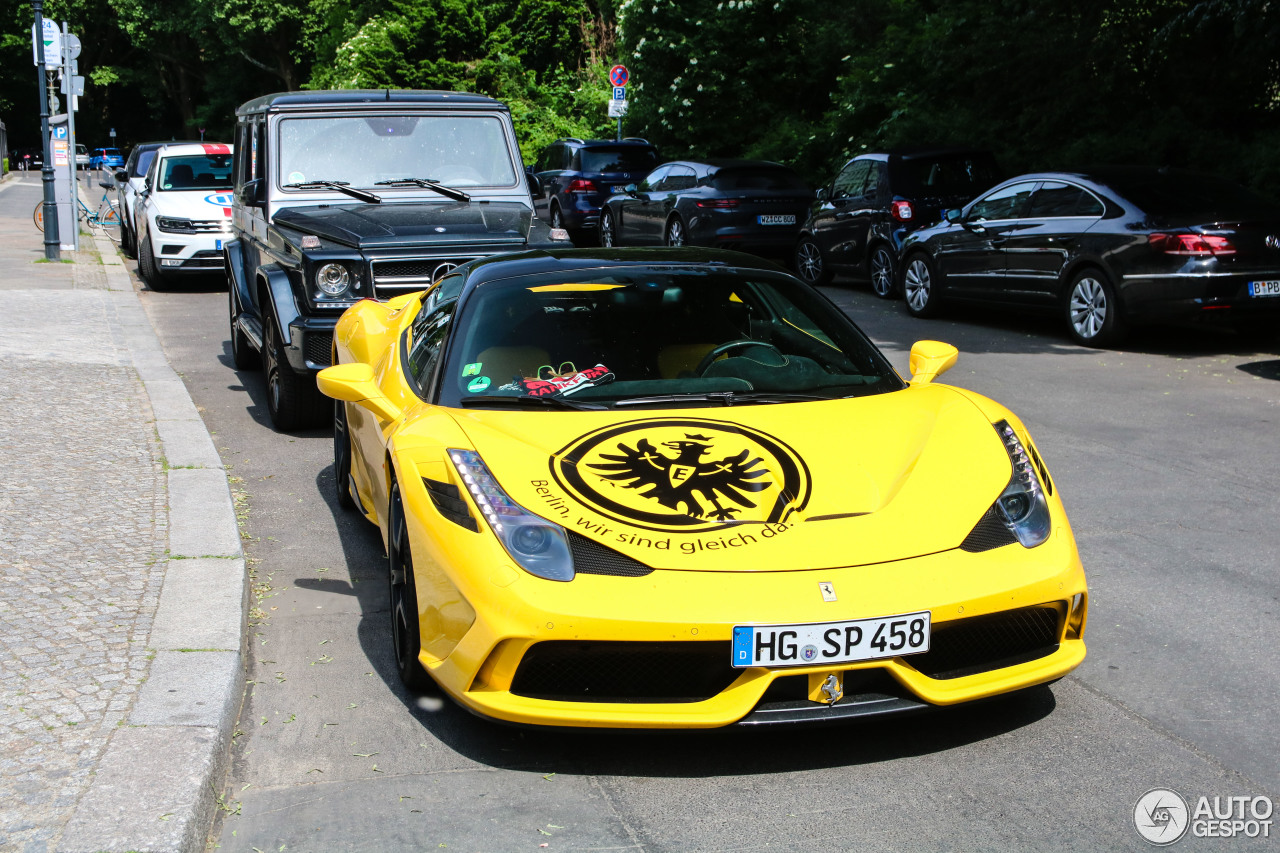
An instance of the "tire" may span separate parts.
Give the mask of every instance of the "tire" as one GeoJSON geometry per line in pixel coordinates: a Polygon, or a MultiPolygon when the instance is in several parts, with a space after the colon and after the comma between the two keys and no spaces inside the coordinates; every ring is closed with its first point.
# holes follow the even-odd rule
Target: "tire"
{"type": "Polygon", "coordinates": [[[413,569],[412,554],[398,482],[393,485],[390,497],[388,543],[389,612],[391,623],[391,638],[397,671],[401,681],[407,689],[414,693],[423,693],[432,690],[433,683],[418,659],[421,647],[416,586],[413,569]]]}
{"type": "Polygon", "coordinates": [[[1075,341],[1085,346],[1096,347],[1108,346],[1120,340],[1125,332],[1125,325],[1114,289],[1103,272],[1096,269],[1086,269],[1076,274],[1067,290],[1064,306],[1068,332],[1075,341]]]}
{"type": "Polygon", "coordinates": [[[121,219],[117,206],[115,202],[107,202],[106,209],[101,215],[99,222],[103,227],[112,227],[120,225],[121,219]]]}
{"type": "Polygon", "coordinates": [[[351,493],[350,483],[351,471],[351,447],[347,429],[346,402],[334,399],[334,436],[334,460],[335,492],[339,506],[345,510],[353,510],[356,505],[351,493]]]}
{"type": "Polygon", "coordinates": [[[606,209],[602,214],[600,225],[600,243],[603,248],[614,248],[617,246],[616,241],[616,232],[613,214],[606,209]]]}
{"type": "Polygon", "coordinates": [[[903,294],[907,310],[912,316],[924,318],[936,316],[939,311],[940,298],[939,287],[941,282],[934,263],[930,257],[922,253],[918,253],[907,259],[903,272],[903,294]]]}
{"type": "Polygon", "coordinates": [[[136,258],[136,242],[131,229],[122,219],[121,230],[121,239],[120,248],[127,258],[136,258]]]}
{"type": "Polygon", "coordinates": [[[254,370],[260,367],[262,363],[259,356],[253,351],[249,339],[238,327],[234,290],[235,284],[228,280],[229,302],[229,333],[233,365],[237,370],[246,371],[254,370]]]}
{"type": "Polygon", "coordinates": [[[885,244],[880,244],[874,248],[868,261],[868,271],[872,292],[878,297],[884,299],[891,299],[897,295],[896,278],[896,272],[893,254],[885,244]]]}
{"type": "Polygon", "coordinates": [[[164,277],[156,265],[150,239],[146,238],[139,243],[138,250],[138,267],[141,278],[153,291],[162,291],[166,289],[164,277]]]}
{"type": "Polygon", "coordinates": [[[328,407],[322,405],[327,399],[321,395],[310,376],[297,374],[290,366],[275,318],[269,314],[264,317],[262,362],[267,388],[267,409],[273,425],[279,432],[292,432],[318,426],[329,412],[328,407]]]}
{"type": "Polygon", "coordinates": [[[550,208],[550,227],[555,228],[564,228],[562,215],[558,204],[553,202],[550,208]]]}
{"type": "Polygon", "coordinates": [[[807,283],[814,286],[825,285],[831,281],[832,275],[827,266],[821,249],[813,238],[807,235],[802,237],[796,246],[793,261],[793,266],[798,276],[807,283]]]}
{"type": "Polygon", "coordinates": [[[667,223],[664,233],[664,244],[669,247],[684,247],[686,243],[685,225],[679,216],[673,216],[667,223]]]}
{"type": "Polygon", "coordinates": [[[38,202],[33,211],[33,221],[38,230],[43,234],[44,228],[43,222],[44,208],[44,203],[43,200],[38,202]]]}

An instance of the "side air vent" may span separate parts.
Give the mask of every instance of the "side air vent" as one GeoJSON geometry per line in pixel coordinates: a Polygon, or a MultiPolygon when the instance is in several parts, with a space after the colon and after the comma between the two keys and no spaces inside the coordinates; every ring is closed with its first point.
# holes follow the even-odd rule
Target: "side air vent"
{"type": "Polygon", "coordinates": [[[573,531],[566,531],[574,563],[575,573],[633,577],[641,577],[651,574],[654,570],[642,563],[597,543],[573,531]]]}
{"type": "Polygon", "coordinates": [[[424,477],[423,481],[435,506],[442,516],[456,524],[474,532],[478,531],[478,525],[456,486],[424,477]]]}
{"type": "Polygon", "coordinates": [[[1017,538],[1004,522],[993,506],[987,511],[960,545],[961,550],[972,553],[977,553],[990,550],[1017,542],[1017,538]]]}

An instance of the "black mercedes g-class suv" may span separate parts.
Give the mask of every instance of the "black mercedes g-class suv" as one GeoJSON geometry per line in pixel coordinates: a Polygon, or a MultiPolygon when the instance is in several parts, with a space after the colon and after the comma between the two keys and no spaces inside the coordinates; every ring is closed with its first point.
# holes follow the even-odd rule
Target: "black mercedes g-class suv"
{"type": "Polygon", "coordinates": [[[268,409],[274,427],[285,432],[320,425],[333,406],[316,389],[314,374],[331,363],[333,329],[343,310],[361,298],[385,299],[426,288],[450,269],[474,259],[519,250],[570,246],[567,233],[537,220],[508,108],[496,100],[472,94],[440,91],[340,90],[273,94],[247,102],[237,110],[233,216],[234,238],[223,245],[229,293],[231,353],[237,369],[265,369],[268,409]]]}

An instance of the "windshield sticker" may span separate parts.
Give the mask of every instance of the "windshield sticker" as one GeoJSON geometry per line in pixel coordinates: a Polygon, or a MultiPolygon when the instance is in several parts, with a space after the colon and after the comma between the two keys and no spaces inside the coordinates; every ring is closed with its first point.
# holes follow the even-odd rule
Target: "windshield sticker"
{"type": "Polygon", "coordinates": [[[587,387],[605,384],[614,380],[614,375],[603,363],[579,372],[570,361],[561,364],[558,370],[547,364],[539,368],[537,378],[522,378],[519,384],[522,391],[528,395],[537,397],[559,395],[568,395],[587,387]]]}
{"type": "Polygon", "coordinates": [[[794,450],[775,437],[740,424],[691,418],[643,420],[607,427],[585,435],[550,457],[550,468],[557,483],[575,499],[616,522],[653,530],[679,532],[708,532],[746,523],[786,528],[789,518],[806,507],[812,487],[807,466],[794,450]]]}
{"type": "Polygon", "coordinates": [[[468,383],[467,390],[472,393],[479,393],[484,391],[489,388],[491,381],[487,376],[477,376],[468,383]]]}
{"type": "Polygon", "coordinates": [[[480,362],[466,364],[463,368],[462,375],[464,377],[479,375],[483,364],[480,362]]]}
{"type": "Polygon", "coordinates": [[[305,183],[305,174],[299,171],[291,171],[288,176],[288,183],[305,183]]]}

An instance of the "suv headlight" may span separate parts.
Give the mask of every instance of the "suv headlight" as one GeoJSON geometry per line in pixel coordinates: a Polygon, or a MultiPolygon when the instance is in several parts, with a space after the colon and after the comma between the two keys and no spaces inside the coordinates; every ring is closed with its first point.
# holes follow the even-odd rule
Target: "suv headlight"
{"type": "Polygon", "coordinates": [[[500,486],[478,454],[469,450],[450,449],[449,454],[475,504],[510,556],[524,569],[535,576],[558,581],[571,581],[575,575],[574,563],[563,528],[529,512],[514,502],[500,486]]]}
{"type": "Polygon", "coordinates": [[[195,228],[194,223],[189,219],[170,217],[158,217],[156,219],[156,225],[158,229],[165,232],[178,233],[195,233],[195,228]]]}
{"type": "Polygon", "coordinates": [[[322,293],[330,297],[339,297],[348,291],[351,287],[353,278],[345,265],[338,263],[326,263],[318,268],[315,275],[315,284],[322,293]]]}
{"type": "Polygon", "coordinates": [[[1013,472],[1008,484],[996,502],[996,510],[1009,529],[1024,547],[1031,548],[1043,543],[1051,533],[1051,519],[1044,489],[1030,456],[1012,427],[1007,421],[1001,420],[993,425],[1001,439],[1012,464],[1013,472]]]}

